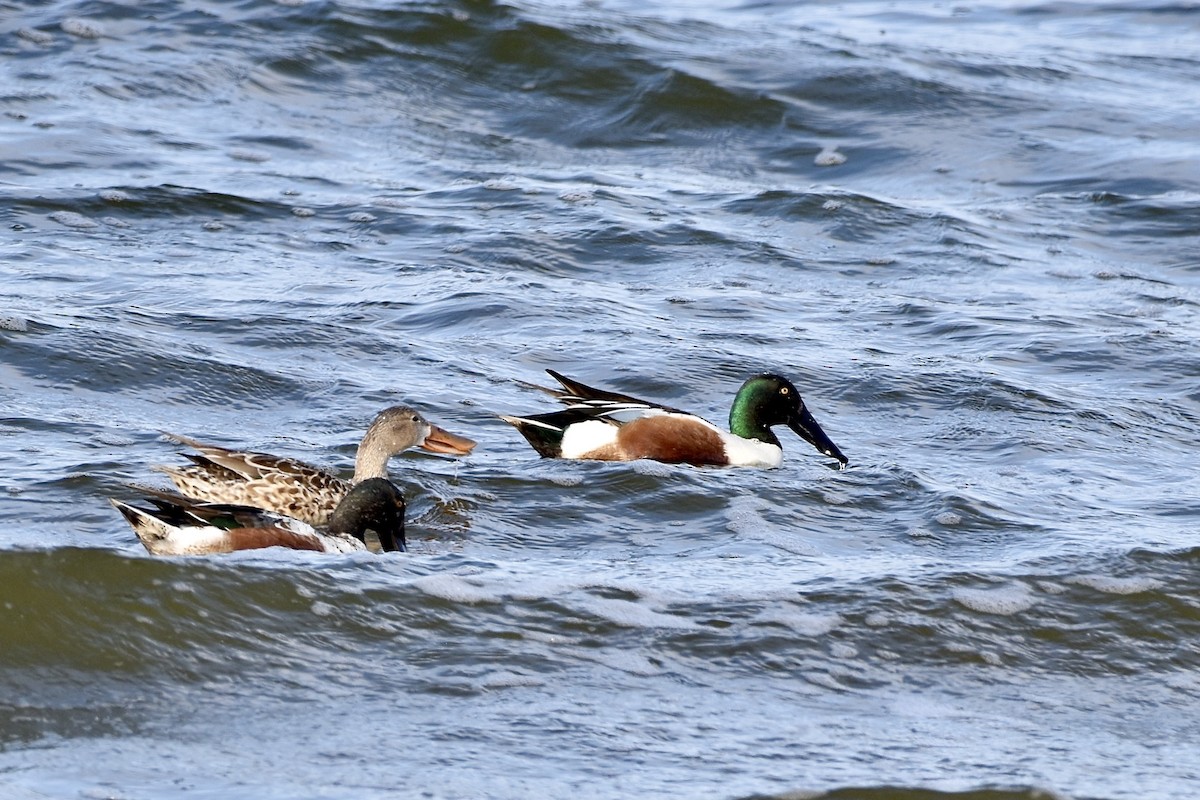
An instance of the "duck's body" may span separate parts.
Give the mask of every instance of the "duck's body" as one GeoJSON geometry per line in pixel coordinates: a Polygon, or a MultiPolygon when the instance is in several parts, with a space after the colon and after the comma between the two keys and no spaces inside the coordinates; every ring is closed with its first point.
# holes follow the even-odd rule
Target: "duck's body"
{"type": "Polygon", "coordinates": [[[284,514],[315,526],[326,524],[334,510],[354,485],[368,479],[388,477],[387,462],[391,456],[415,446],[436,453],[467,455],[475,445],[474,441],[450,433],[428,422],[410,407],[398,406],[384,410],[373,421],[358,448],[354,478],[348,481],[326,470],[292,458],[203,444],[189,438],[173,434],[166,435],[198,451],[187,456],[193,463],[186,466],[160,466],[182,494],[202,502],[246,506],[284,514]]]}
{"type": "Polygon", "coordinates": [[[405,550],[404,520],[405,502],[399,490],[384,478],[372,478],[357,484],[348,491],[331,516],[327,528],[323,531],[292,517],[263,509],[234,504],[199,502],[163,492],[149,498],[154,508],[137,507],[114,499],[110,501],[124,516],[151,555],[196,555],[275,547],[330,553],[347,553],[366,549],[365,531],[374,530],[384,551],[405,550]]]}
{"type": "Polygon", "coordinates": [[[516,427],[542,457],[620,461],[650,459],[669,463],[720,466],[778,467],[782,461],[782,447],[770,429],[772,425],[785,424],[825,455],[833,456],[844,466],[848,460],[826,435],[806,408],[798,392],[788,380],[776,375],[764,374],[749,379],[738,392],[730,413],[730,431],[725,431],[699,417],[674,408],[590,387],[547,369],[564,390],[547,390],[568,407],[555,412],[521,417],[501,416],[516,427]]]}

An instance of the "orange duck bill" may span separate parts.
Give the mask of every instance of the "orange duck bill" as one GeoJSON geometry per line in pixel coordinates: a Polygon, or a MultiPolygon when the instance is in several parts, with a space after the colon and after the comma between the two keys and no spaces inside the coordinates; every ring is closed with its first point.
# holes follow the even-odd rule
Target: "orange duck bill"
{"type": "Polygon", "coordinates": [[[449,432],[438,426],[431,424],[429,433],[419,447],[424,450],[434,453],[463,456],[468,455],[476,445],[475,441],[449,432]]]}

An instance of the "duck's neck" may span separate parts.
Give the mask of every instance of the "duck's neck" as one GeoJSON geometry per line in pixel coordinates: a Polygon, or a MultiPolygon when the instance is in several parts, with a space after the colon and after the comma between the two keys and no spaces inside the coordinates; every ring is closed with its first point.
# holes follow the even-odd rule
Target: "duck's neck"
{"type": "Polygon", "coordinates": [[[367,432],[359,446],[356,457],[354,479],[355,484],[371,478],[385,478],[389,477],[388,468],[388,461],[393,453],[381,440],[373,428],[367,432]]]}
{"type": "Polygon", "coordinates": [[[749,392],[741,391],[735,398],[730,412],[729,423],[730,432],[737,436],[747,439],[752,439],[779,446],[779,441],[769,427],[762,423],[758,406],[749,392]]]}

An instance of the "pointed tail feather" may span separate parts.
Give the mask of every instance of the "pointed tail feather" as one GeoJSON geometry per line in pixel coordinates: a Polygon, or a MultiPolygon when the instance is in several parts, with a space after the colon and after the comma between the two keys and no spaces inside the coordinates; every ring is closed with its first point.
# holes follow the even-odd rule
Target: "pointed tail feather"
{"type": "Polygon", "coordinates": [[[679,409],[626,395],[592,387],[569,378],[551,369],[546,369],[547,373],[553,377],[564,387],[565,392],[557,392],[558,399],[566,403],[596,401],[603,403],[626,404],[636,407],[657,408],[672,413],[688,413],[679,409]]]}
{"type": "Polygon", "coordinates": [[[512,425],[522,434],[529,443],[543,458],[557,458],[561,456],[561,447],[564,429],[542,421],[536,418],[526,418],[503,415],[499,417],[512,425]]]}
{"type": "Polygon", "coordinates": [[[159,434],[175,442],[198,450],[201,450],[209,446],[189,437],[164,430],[159,430],[159,434]]]}
{"type": "Polygon", "coordinates": [[[628,402],[642,402],[635,399],[592,387],[569,378],[554,370],[548,368],[546,372],[554,378],[563,388],[565,392],[557,392],[559,399],[565,402],[593,400],[598,400],[628,402]]]}
{"type": "Polygon", "coordinates": [[[111,498],[110,503],[122,514],[142,543],[151,554],[169,554],[176,551],[173,545],[173,534],[177,531],[147,511],[111,498]]]}

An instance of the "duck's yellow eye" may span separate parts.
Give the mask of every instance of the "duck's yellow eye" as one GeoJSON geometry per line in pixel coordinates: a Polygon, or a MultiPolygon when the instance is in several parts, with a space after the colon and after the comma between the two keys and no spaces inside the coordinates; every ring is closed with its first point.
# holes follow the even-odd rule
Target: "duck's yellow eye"
{"type": "Polygon", "coordinates": [[[785,386],[780,388],[780,394],[783,395],[788,395],[789,393],[789,388],[785,386]]]}

